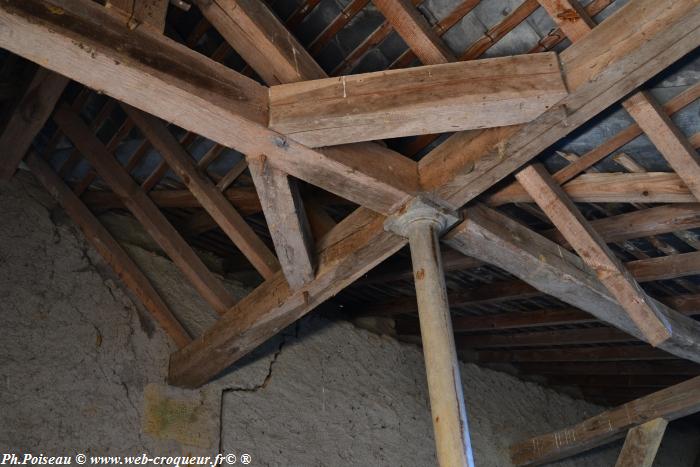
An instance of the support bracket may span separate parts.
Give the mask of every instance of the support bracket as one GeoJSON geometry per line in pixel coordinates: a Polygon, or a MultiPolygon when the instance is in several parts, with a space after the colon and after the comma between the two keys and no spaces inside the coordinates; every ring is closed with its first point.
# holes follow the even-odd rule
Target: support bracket
{"type": "Polygon", "coordinates": [[[448,208],[443,206],[432,200],[422,196],[417,196],[394,214],[387,217],[384,226],[385,230],[404,237],[408,237],[410,226],[416,222],[429,222],[434,224],[436,232],[439,235],[445,232],[451,227],[460,221],[460,217],[458,213],[448,208]]]}

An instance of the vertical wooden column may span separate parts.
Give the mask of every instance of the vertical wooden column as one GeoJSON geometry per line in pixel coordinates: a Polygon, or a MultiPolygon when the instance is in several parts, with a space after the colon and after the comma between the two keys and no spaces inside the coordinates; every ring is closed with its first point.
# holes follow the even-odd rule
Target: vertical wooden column
{"type": "Polygon", "coordinates": [[[474,466],[459,366],[456,351],[439,245],[439,235],[459,220],[457,216],[428,201],[417,198],[399,215],[389,217],[384,225],[386,229],[408,238],[411,252],[423,348],[438,461],[441,467],[455,467],[474,466]]]}

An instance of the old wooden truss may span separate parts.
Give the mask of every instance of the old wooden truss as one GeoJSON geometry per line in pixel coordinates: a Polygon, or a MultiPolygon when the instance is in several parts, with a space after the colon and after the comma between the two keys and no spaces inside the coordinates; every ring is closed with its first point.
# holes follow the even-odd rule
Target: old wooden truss
{"type": "MultiPolygon", "coordinates": [[[[372,0],[387,20],[329,75],[311,57],[369,1],[356,0],[305,50],[286,27],[298,23],[313,2],[307,2],[284,25],[261,0],[196,0],[205,20],[180,42],[163,34],[168,0],[107,0],[106,5],[88,0],[0,0],[0,46],[39,65],[2,132],[0,178],[10,178],[22,161],[63,206],[89,240],[179,348],[170,358],[169,383],[188,388],[199,387],[286,327],[356,281],[379,280],[368,272],[410,243],[417,300],[376,304],[383,315],[418,309],[440,466],[473,465],[453,331],[602,322],[611,326],[579,330],[575,335],[582,342],[644,341],[656,349],[618,346],[578,350],[561,349],[477,352],[478,362],[567,362],[585,353],[594,360],[679,359],[669,364],[696,371],[700,358],[699,298],[692,293],[659,301],[651,297],[638,283],[700,273],[700,252],[680,253],[623,263],[609,245],[631,239],[700,227],[700,161],[695,151],[700,138],[683,134],[669,117],[700,97],[700,84],[661,104],[640,86],[700,46],[700,4],[695,0],[632,0],[599,24],[590,19],[613,2],[596,0],[583,8],[574,0],[528,0],[458,57],[440,37],[480,2],[468,0],[432,27],[409,0],[372,0]],[[127,208],[221,318],[202,335],[190,336],[123,248],[100,223],[93,211],[110,207],[127,208]],[[189,226],[195,229],[220,228],[265,281],[237,303],[161,210],[168,207],[197,207],[189,226]],[[489,291],[447,294],[443,271],[472,268],[492,264],[520,280],[496,285],[498,297],[549,294],[573,308],[451,318],[448,306],[486,296],[489,291]],[[581,158],[569,154],[570,164],[552,175],[533,159],[619,101],[636,123],[581,158]],[[528,54],[481,60],[479,56],[541,6],[559,26],[528,54]],[[619,158],[630,174],[581,173],[644,132],[675,172],[647,173],[630,159],[619,158]],[[344,76],[358,58],[394,30],[410,48],[386,71],[344,76]],[[85,92],[70,102],[60,99],[70,79],[114,99],[90,124],[79,115],[85,92]],[[556,229],[538,233],[495,208],[506,203],[534,203],[556,229]],[[639,210],[589,222],[574,203],[612,201],[637,203],[639,210]],[[337,223],[324,208],[324,203],[299,191],[299,180],[359,207],[337,223]],[[214,181],[205,170],[226,147],[246,156],[214,181]],[[146,141],[124,165],[113,156],[121,140],[136,127],[146,141]],[[151,145],[163,161],[141,185],[130,175],[151,145]],[[211,25],[227,41],[209,57],[191,48],[211,25]],[[107,143],[95,131],[117,105],[127,116],[107,143]],[[47,159],[61,134],[75,146],[70,158],[55,170],[47,159]],[[273,249],[245,219],[248,214],[263,211],[273,249]],[[187,145],[200,136],[216,143],[197,161],[187,151],[187,145]],[[92,168],[80,183],[67,183],[64,179],[83,157],[92,168]],[[31,143],[48,122],[55,127],[54,138],[40,152],[31,143]],[[242,74],[220,63],[231,46],[246,63],[242,74]],[[177,190],[152,190],[170,169],[183,183],[177,190]],[[402,154],[381,143],[381,139],[415,136],[402,154]],[[233,185],[248,170],[256,192],[233,185]],[[168,128],[168,122],[187,131],[179,140],[168,128]],[[568,38],[572,44],[558,53],[547,51],[568,38]],[[89,189],[98,176],[111,191],[89,189]],[[419,161],[409,157],[425,147],[431,148],[419,161]],[[511,175],[516,179],[496,190],[491,188],[511,175]],[[440,255],[440,243],[455,251],[440,255]]],[[[628,434],[618,465],[650,465],[668,421],[700,410],[700,381],[696,378],[647,396],[569,429],[512,446],[514,464],[533,465],[573,454],[628,434]]],[[[510,337],[482,335],[457,340],[458,345],[472,348],[509,347],[508,342],[565,342],[575,334],[562,331],[535,331],[510,337]]],[[[385,267],[381,273],[400,277],[405,272],[385,267]]]]}

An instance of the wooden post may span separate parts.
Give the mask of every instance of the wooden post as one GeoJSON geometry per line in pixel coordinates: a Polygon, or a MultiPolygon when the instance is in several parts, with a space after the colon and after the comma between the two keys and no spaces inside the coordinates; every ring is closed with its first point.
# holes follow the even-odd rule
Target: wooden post
{"type": "Polygon", "coordinates": [[[388,217],[385,225],[386,229],[408,238],[411,252],[420,323],[438,462],[441,467],[474,466],[459,369],[441,259],[438,235],[458,221],[457,216],[417,197],[407,208],[397,216],[388,217]]]}

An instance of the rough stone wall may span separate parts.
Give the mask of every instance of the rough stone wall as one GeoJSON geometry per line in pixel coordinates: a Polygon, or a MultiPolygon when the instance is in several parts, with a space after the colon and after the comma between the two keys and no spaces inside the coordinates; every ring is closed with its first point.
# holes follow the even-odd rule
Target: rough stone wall
{"type": "MultiPolygon", "coordinates": [[[[434,452],[421,352],[417,347],[369,333],[345,322],[334,322],[311,317],[272,341],[239,364],[236,369],[201,391],[171,391],[163,386],[171,345],[142,309],[125,293],[73,224],[29,175],[21,173],[9,183],[0,184],[0,385],[0,452],[14,451],[66,455],[82,452],[104,455],[161,455],[219,451],[252,454],[254,466],[434,465],[434,452]],[[201,405],[190,432],[171,433],[162,422],[173,420],[167,408],[183,406],[179,399],[152,404],[159,392],[201,405]]],[[[476,463],[480,466],[508,466],[507,447],[512,441],[572,424],[602,409],[501,373],[463,364],[463,377],[476,463]]],[[[127,249],[156,281],[156,285],[191,330],[201,329],[214,319],[210,311],[183,282],[169,260],[131,244],[127,249]]],[[[699,447],[698,433],[680,426],[671,429],[663,444],[656,466],[692,467],[699,447]]],[[[620,444],[556,464],[562,466],[613,466],[620,444]]],[[[227,284],[236,295],[245,291],[236,284],[227,284]]]]}

